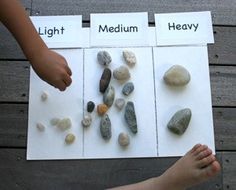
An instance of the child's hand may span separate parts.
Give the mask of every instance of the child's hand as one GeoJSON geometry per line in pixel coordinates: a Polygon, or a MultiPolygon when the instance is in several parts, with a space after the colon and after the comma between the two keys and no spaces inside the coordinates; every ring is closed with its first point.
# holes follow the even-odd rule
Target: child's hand
{"type": "Polygon", "coordinates": [[[46,48],[41,51],[41,52],[34,56],[35,57],[31,60],[30,60],[33,67],[36,73],[37,73],[40,78],[61,91],[63,91],[70,85],[72,81],[71,77],[72,73],[64,57],[60,55],[55,52],[46,48]]]}

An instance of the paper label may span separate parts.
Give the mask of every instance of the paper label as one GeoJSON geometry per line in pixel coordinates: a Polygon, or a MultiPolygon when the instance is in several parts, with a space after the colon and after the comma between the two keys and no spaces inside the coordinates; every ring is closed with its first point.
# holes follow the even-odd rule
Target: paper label
{"type": "Polygon", "coordinates": [[[160,14],[155,14],[156,34],[156,39],[157,45],[190,45],[201,44],[214,43],[213,30],[212,25],[211,14],[208,10],[207,12],[176,13],[160,14]]]}

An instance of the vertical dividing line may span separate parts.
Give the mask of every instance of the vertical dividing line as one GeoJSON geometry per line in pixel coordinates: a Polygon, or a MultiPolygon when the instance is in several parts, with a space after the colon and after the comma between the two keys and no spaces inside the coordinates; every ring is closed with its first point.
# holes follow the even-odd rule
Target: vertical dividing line
{"type": "MultiPolygon", "coordinates": [[[[83,49],[83,93],[82,97],[83,103],[82,102],[83,108],[82,106],[83,117],[84,119],[84,112],[85,100],[84,96],[85,90],[85,49],[83,49]]],[[[83,127],[83,131],[82,144],[83,144],[82,149],[82,157],[84,157],[84,138],[85,132],[84,131],[84,127],[82,126],[83,127]]]]}
{"type": "Polygon", "coordinates": [[[159,154],[158,149],[159,151],[158,146],[158,134],[157,119],[157,103],[156,88],[155,73],[155,66],[154,62],[155,64],[154,51],[154,47],[152,47],[152,59],[153,69],[153,73],[154,89],[154,97],[155,111],[155,115],[156,131],[156,144],[157,156],[157,158],[159,154]]]}

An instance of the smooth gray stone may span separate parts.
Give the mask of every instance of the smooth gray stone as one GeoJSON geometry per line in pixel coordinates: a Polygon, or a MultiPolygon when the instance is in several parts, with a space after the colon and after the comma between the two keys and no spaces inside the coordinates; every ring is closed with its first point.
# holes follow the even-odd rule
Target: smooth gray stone
{"type": "Polygon", "coordinates": [[[191,117],[192,113],[191,115],[191,110],[189,108],[185,108],[185,109],[180,110],[175,113],[170,120],[167,125],[168,129],[174,133],[180,135],[182,135],[186,130],[189,124],[191,117]]]}
{"type": "Polygon", "coordinates": [[[114,101],[115,95],[115,90],[113,86],[109,86],[106,90],[103,96],[103,100],[104,104],[105,104],[109,107],[111,107],[114,101]]]}
{"type": "Polygon", "coordinates": [[[120,146],[125,147],[129,145],[130,143],[130,139],[128,134],[124,133],[120,133],[118,137],[118,144],[119,142],[120,146]]]}
{"type": "Polygon", "coordinates": [[[130,74],[129,69],[125,66],[121,66],[119,67],[113,71],[113,76],[116,80],[125,81],[129,79],[130,78],[130,74]]]}
{"type": "Polygon", "coordinates": [[[122,93],[127,96],[128,96],[133,92],[134,88],[134,84],[131,82],[129,82],[125,84],[122,90],[122,93]]]}
{"type": "Polygon", "coordinates": [[[177,65],[175,65],[173,66],[165,72],[163,79],[164,79],[165,83],[171,86],[183,86],[189,83],[191,77],[188,71],[183,66],[177,65]]]}
{"type": "Polygon", "coordinates": [[[138,129],[137,128],[137,123],[135,111],[134,104],[134,103],[130,101],[128,102],[127,103],[125,109],[125,119],[128,125],[128,126],[134,134],[137,133],[138,129]]]}
{"type": "Polygon", "coordinates": [[[125,100],[122,98],[118,98],[117,100],[116,98],[115,105],[119,110],[122,110],[125,104],[125,100]]]}
{"type": "Polygon", "coordinates": [[[109,68],[105,68],[101,76],[101,78],[99,84],[99,91],[102,93],[104,93],[107,88],[109,85],[111,78],[111,70],[109,68]]]}
{"type": "Polygon", "coordinates": [[[109,117],[106,113],[101,119],[100,125],[100,129],[101,135],[105,140],[109,140],[110,139],[112,135],[111,128],[111,122],[109,117]]]}
{"type": "Polygon", "coordinates": [[[111,63],[112,59],[110,55],[107,51],[99,51],[97,55],[97,59],[99,63],[100,64],[104,66],[107,66],[111,63]]]}

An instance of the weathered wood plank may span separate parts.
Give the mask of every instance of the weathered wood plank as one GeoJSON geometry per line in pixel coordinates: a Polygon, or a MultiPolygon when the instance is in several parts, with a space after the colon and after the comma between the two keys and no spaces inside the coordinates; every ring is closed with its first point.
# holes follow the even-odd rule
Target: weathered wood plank
{"type": "MultiPolygon", "coordinates": [[[[27,136],[28,116],[28,104],[0,104],[0,147],[26,147],[27,136]]],[[[236,150],[236,119],[235,114],[236,116],[236,108],[213,108],[213,114],[215,131],[215,135],[216,149],[219,150],[236,150]]]]}
{"type": "Polygon", "coordinates": [[[98,13],[133,12],[149,12],[149,22],[154,22],[154,13],[184,12],[195,11],[211,11],[213,16],[213,23],[219,25],[236,25],[236,11],[235,13],[236,6],[234,0],[228,0],[222,1],[218,0],[200,1],[186,1],[182,0],[180,1],[176,0],[164,1],[146,0],[142,1],[135,1],[125,0],[121,1],[111,0],[87,1],[85,0],[81,1],[77,0],[70,0],[66,1],[60,0],[33,0],[33,15],[65,15],[72,14],[70,15],[78,14],[83,15],[83,21],[89,21],[90,13],[98,13]]]}
{"type": "MultiPolygon", "coordinates": [[[[97,190],[115,186],[133,183],[152,177],[161,175],[165,170],[175,162],[178,158],[133,159],[91,160],[56,161],[26,161],[25,158],[26,153],[24,149],[0,149],[0,171],[1,181],[5,182],[0,184],[0,189],[9,189],[13,190],[18,189],[32,189],[36,190],[41,189],[47,190],[55,189],[59,190],[72,189],[88,190],[95,189],[97,190]]],[[[195,190],[199,189],[204,190],[219,190],[222,186],[222,176],[218,175],[217,177],[203,184],[190,189],[195,190]]],[[[221,152],[218,155],[218,159],[221,163],[221,152]]]]}
{"type": "Polygon", "coordinates": [[[223,174],[223,189],[228,190],[236,190],[236,153],[234,152],[223,152],[222,156],[223,174]]]}
{"type": "MultiPolygon", "coordinates": [[[[4,27],[2,23],[0,21],[0,37],[1,41],[0,46],[0,59],[25,59],[25,57],[22,52],[19,46],[16,41],[8,30],[4,27]]],[[[31,0],[21,0],[22,5],[23,5],[30,16],[31,13],[31,0]]]]}
{"type": "MultiPolygon", "coordinates": [[[[1,73],[0,78],[0,102],[28,102],[29,77],[29,65],[27,62],[11,61],[0,61],[0,69],[1,73]]],[[[236,66],[210,66],[211,84],[212,96],[213,106],[236,106],[236,66]]]]}

